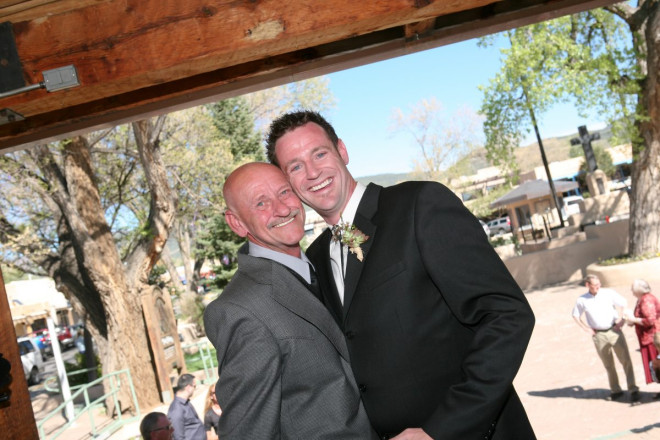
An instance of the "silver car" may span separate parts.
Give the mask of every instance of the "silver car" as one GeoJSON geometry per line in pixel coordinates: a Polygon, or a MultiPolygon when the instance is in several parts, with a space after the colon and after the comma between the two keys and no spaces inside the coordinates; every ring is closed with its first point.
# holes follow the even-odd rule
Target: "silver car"
{"type": "Polygon", "coordinates": [[[503,234],[512,232],[510,220],[509,216],[504,216],[506,217],[497,218],[488,222],[487,225],[489,227],[491,236],[497,235],[501,235],[503,234]]]}

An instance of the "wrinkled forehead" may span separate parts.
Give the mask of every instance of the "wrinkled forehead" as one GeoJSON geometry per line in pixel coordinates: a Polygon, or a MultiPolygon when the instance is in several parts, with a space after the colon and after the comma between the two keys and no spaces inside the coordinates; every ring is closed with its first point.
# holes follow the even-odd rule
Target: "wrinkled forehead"
{"type": "MultiPolygon", "coordinates": [[[[260,179],[250,182],[243,186],[241,192],[238,196],[238,202],[244,206],[251,206],[260,201],[278,198],[283,191],[292,189],[289,183],[281,174],[277,179],[269,180],[260,179]]],[[[291,195],[295,196],[291,191],[291,195]]]]}
{"type": "Polygon", "coordinates": [[[241,198],[252,195],[258,192],[265,193],[276,191],[280,188],[289,184],[281,170],[271,165],[267,167],[254,167],[245,170],[239,174],[234,176],[229,187],[229,195],[233,198],[241,198]]]}

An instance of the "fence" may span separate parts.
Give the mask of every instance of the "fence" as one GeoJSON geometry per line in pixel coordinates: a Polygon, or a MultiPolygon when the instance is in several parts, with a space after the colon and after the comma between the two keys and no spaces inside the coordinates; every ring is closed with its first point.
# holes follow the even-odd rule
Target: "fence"
{"type": "Polygon", "coordinates": [[[208,340],[203,340],[192,344],[182,345],[182,349],[184,352],[197,350],[195,354],[199,356],[187,357],[187,363],[201,361],[204,372],[203,384],[209,384],[215,382],[217,379],[217,360],[213,353],[213,348],[208,340]]]}
{"type": "MultiPolygon", "coordinates": [[[[131,423],[140,419],[140,411],[131,376],[127,368],[101,377],[85,385],[77,386],[78,390],[69,398],[52,411],[37,424],[39,435],[41,439],[53,440],[57,438],[74,425],[75,422],[85,415],[89,417],[90,430],[89,434],[94,438],[114,432],[127,423],[131,423]],[[68,404],[82,395],[85,403],[82,409],[78,410],[72,419],[67,421],[63,426],[46,436],[44,426],[49,420],[61,413],[68,404]],[[118,398],[122,386],[128,386],[135,410],[134,416],[122,416],[118,398]],[[110,422],[101,426],[99,415],[94,412],[103,407],[106,400],[111,400],[118,418],[111,420],[103,420],[110,422]],[[90,400],[89,389],[107,380],[104,394],[94,400],[90,400]]],[[[77,370],[74,374],[80,374],[87,370],[77,370]]],[[[52,378],[48,378],[45,383],[52,384],[52,378]]],[[[59,390],[51,387],[53,391],[59,392],[59,390]]]]}

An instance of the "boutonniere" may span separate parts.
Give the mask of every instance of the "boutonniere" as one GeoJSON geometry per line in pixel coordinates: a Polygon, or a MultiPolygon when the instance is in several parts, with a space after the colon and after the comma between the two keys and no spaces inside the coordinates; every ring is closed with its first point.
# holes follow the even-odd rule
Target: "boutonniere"
{"type": "Polygon", "coordinates": [[[355,254],[359,261],[363,261],[364,256],[361,248],[361,244],[368,240],[369,236],[366,235],[352,224],[340,220],[340,223],[332,227],[332,240],[347,245],[351,253],[355,254]]]}

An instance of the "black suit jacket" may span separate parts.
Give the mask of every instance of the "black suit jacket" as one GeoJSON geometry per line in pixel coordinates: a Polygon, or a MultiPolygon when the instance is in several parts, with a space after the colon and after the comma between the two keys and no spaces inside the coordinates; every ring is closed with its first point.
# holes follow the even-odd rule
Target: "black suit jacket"
{"type": "Polygon", "coordinates": [[[372,425],[382,437],[394,435],[409,427],[420,427],[434,439],[535,439],[534,433],[512,384],[523,358],[534,324],[534,316],[524,295],[488,241],[480,224],[453,193],[439,183],[407,182],[387,188],[369,184],[359,206],[353,223],[370,238],[362,245],[365,257],[362,263],[349,252],[345,289],[345,304],[341,306],[331,273],[329,255],[330,234],[328,229],[310,246],[307,253],[325,286],[325,303],[344,331],[355,376],[372,425]]]}

